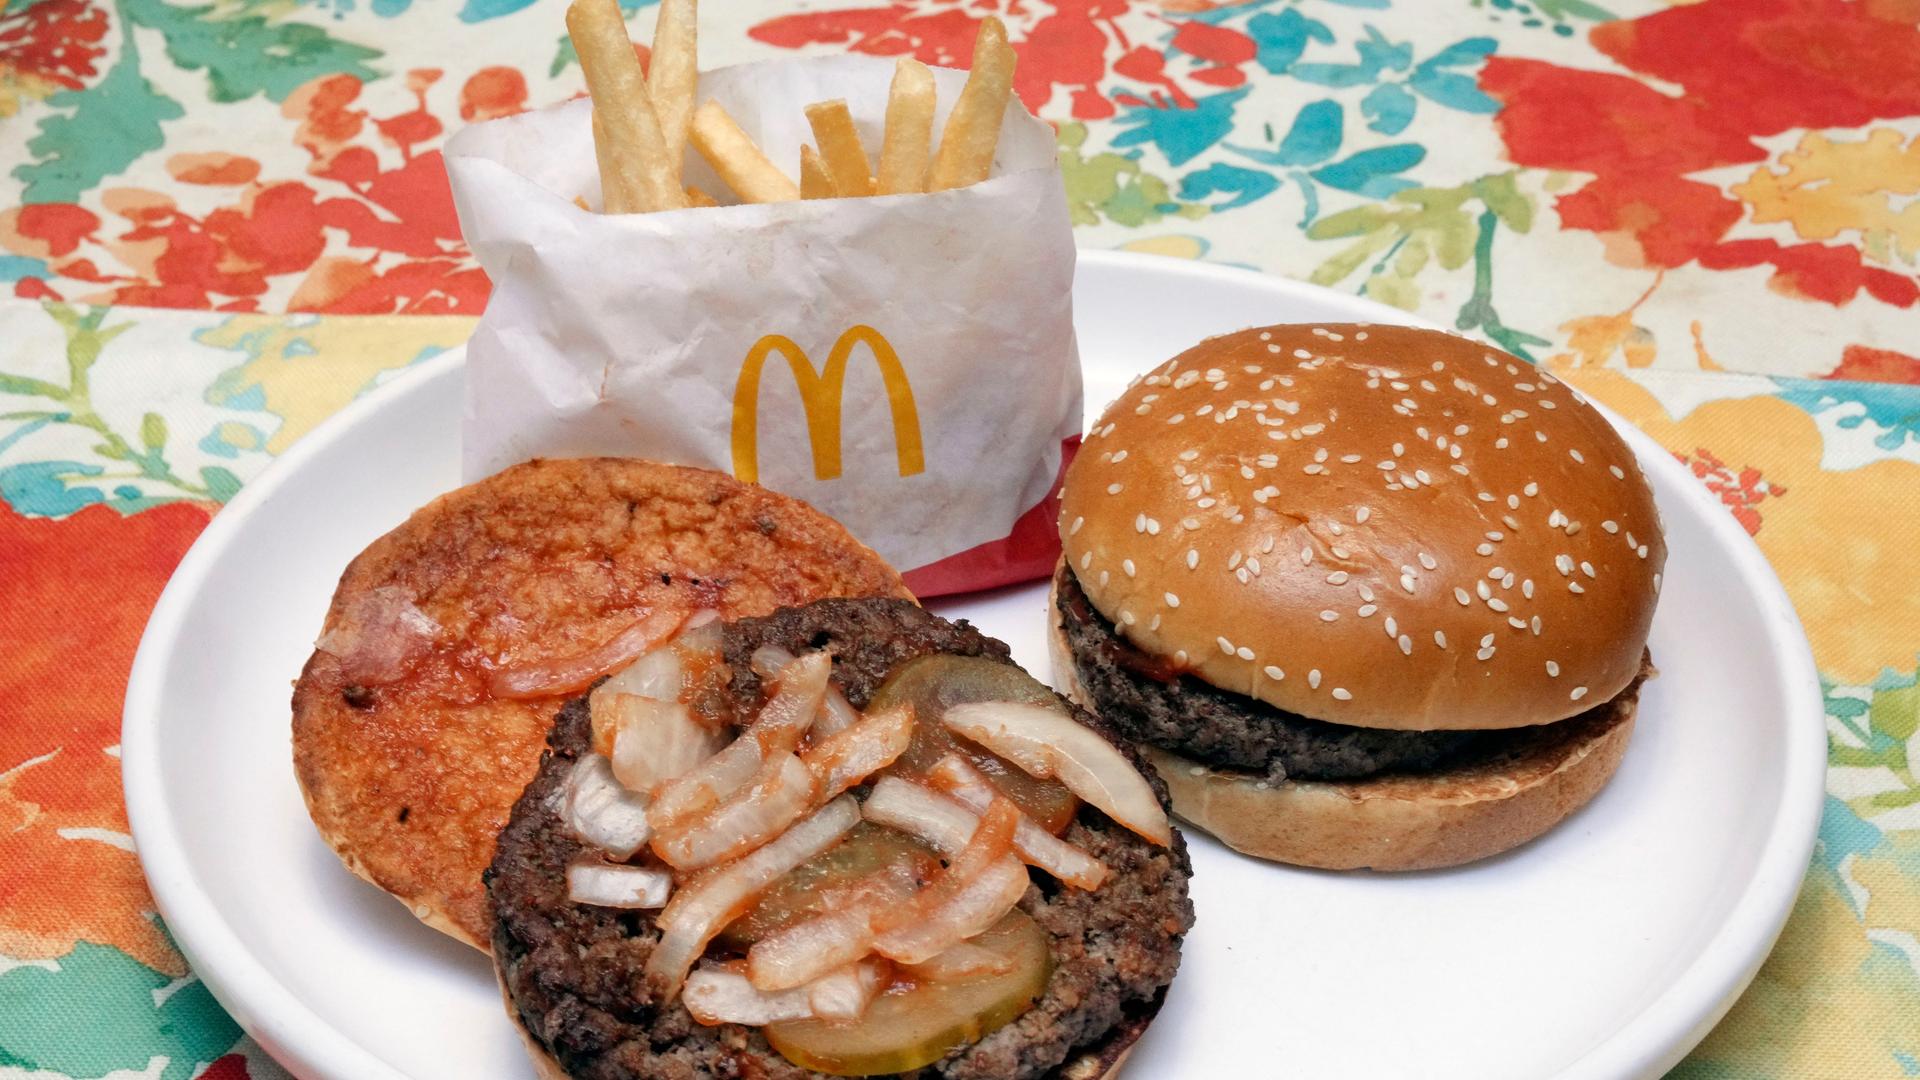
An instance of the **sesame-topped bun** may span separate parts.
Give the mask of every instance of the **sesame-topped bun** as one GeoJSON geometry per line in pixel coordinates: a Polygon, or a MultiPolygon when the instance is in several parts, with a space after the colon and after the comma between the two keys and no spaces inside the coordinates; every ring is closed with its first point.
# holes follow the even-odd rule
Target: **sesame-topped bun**
{"type": "Polygon", "coordinates": [[[1092,606],[1127,644],[1206,684],[1306,718],[1357,728],[1444,732],[1553,724],[1621,695],[1640,674],[1666,550],[1652,494],[1627,445],[1596,410],[1545,371],[1474,341],[1430,330],[1369,325],[1290,325],[1248,330],[1203,341],[1136,382],[1103,415],[1066,476],[1061,521],[1066,563],[1092,606]]]}

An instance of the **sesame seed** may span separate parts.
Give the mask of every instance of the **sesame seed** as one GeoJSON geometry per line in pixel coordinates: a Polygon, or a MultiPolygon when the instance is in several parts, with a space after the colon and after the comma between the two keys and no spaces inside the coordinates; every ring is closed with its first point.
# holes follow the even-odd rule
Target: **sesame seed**
{"type": "Polygon", "coordinates": [[[1614,521],[1610,519],[1601,521],[1601,528],[1610,534],[1617,534],[1619,530],[1618,524],[1614,521]]]}
{"type": "Polygon", "coordinates": [[[1371,509],[1365,506],[1361,506],[1355,510],[1355,520],[1356,524],[1364,524],[1371,515],[1371,509]]]}
{"type": "Polygon", "coordinates": [[[1285,674],[1283,670],[1276,666],[1268,665],[1263,670],[1268,677],[1276,681],[1284,680],[1285,674]]]}
{"type": "Polygon", "coordinates": [[[1539,486],[1536,482],[1529,482],[1522,490],[1525,495],[1532,498],[1538,494],[1539,486]]]}
{"type": "Polygon", "coordinates": [[[1344,463],[1352,464],[1357,463],[1363,460],[1362,455],[1356,454],[1347,454],[1342,456],[1340,460],[1344,463]]]}
{"type": "Polygon", "coordinates": [[[1321,673],[1318,668],[1310,670],[1308,680],[1310,687],[1317,690],[1321,681],[1321,673]]]}
{"type": "Polygon", "coordinates": [[[1447,648],[1447,639],[1444,631],[1438,630],[1434,630],[1433,639],[1438,648],[1443,649],[1447,648]]]}
{"type": "Polygon", "coordinates": [[[1476,655],[1477,659],[1483,661],[1489,660],[1496,652],[1495,648],[1489,646],[1479,650],[1476,655]]]}
{"type": "Polygon", "coordinates": [[[1112,455],[1111,461],[1116,464],[1125,460],[1128,455],[1128,451],[1124,450],[1120,450],[1112,455]]]}
{"type": "Polygon", "coordinates": [[[1389,472],[1393,471],[1397,467],[1397,463],[1393,460],[1389,459],[1377,463],[1376,467],[1382,471],[1389,472]]]}
{"type": "Polygon", "coordinates": [[[1143,512],[1136,515],[1134,526],[1137,533],[1144,533],[1146,526],[1146,517],[1143,512]]]}
{"type": "Polygon", "coordinates": [[[1254,659],[1254,653],[1249,647],[1241,646],[1236,650],[1235,654],[1240,660],[1251,661],[1254,659]]]}
{"type": "Polygon", "coordinates": [[[1510,509],[1517,509],[1519,505],[1519,496],[1510,494],[1507,498],[1507,504],[1510,509]]]}
{"type": "Polygon", "coordinates": [[[1423,551],[1418,554],[1418,560],[1427,570],[1436,570],[1438,565],[1437,561],[1428,553],[1423,551]]]}
{"type": "Polygon", "coordinates": [[[1628,547],[1632,548],[1637,546],[1637,542],[1632,532],[1628,531],[1625,535],[1625,541],[1628,547]]]}
{"type": "Polygon", "coordinates": [[[1322,621],[1327,622],[1337,621],[1338,613],[1330,609],[1325,609],[1320,612],[1320,617],[1322,621]]]}
{"type": "Polygon", "coordinates": [[[1246,584],[1250,582],[1251,576],[1246,568],[1243,566],[1234,571],[1234,575],[1241,584],[1246,584]]]}
{"type": "Polygon", "coordinates": [[[1495,497],[1489,492],[1482,491],[1477,493],[1476,497],[1479,501],[1486,502],[1495,502],[1495,497]]]}
{"type": "Polygon", "coordinates": [[[1345,584],[1349,578],[1348,572],[1342,570],[1333,572],[1327,576],[1326,580],[1328,584],[1336,585],[1336,586],[1345,584]]]}
{"type": "Polygon", "coordinates": [[[1374,594],[1370,587],[1363,583],[1358,586],[1358,592],[1362,600],[1369,603],[1373,602],[1374,598],[1374,594]]]}
{"type": "Polygon", "coordinates": [[[1384,622],[1384,628],[1386,633],[1390,638],[1397,636],[1398,632],[1397,624],[1394,617],[1388,615],[1384,622]]]}
{"type": "Polygon", "coordinates": [[[1564,576],[1570,576],[1574,567],[1573,561],[1569,555],[1562,553],[1555,556],[1554,564],[1557,570],[1564,576]]]}
{"type": "Polygon", "coordinates": [[[1175,593],[1169,592],[1164,593],[1164,599],[1168,608],[1178,608],[1180,603],[1179,597],[1175,593]]]}
{"type": "Polygon", "coordinates": [[[1570,700],[1578,701],[1586,695],[1588,687],[1583,686],[1579,686],[1574,688],[1570,695],[1570,700]]]}
{"type": "Polygon", "coordinates": [[[1344,688],[1337,687],[1332,689],[1331,696],[1338,700],[1344,701],[1351,700],[1352,696],[1350,692],[1344,688]]]}
{"type": "Polygon", "coordinates": [[[1497,439],[1494,445],[1496,449],[1506,449],[1510,445],[1508,439],[1504,436],[1497,439]]]}
{"type": "Polygon", "coordinates": [[[1509,616],[1508,621],[1509,625],[1516,629],[1523,630],[1527,629],[1527,622],[1514,616],[1509,616]]]}
{"type": "Polygon", "coordinates": [[[1511,571],[1509,571],[1501,577],[1501,587],[1504,589],[1512,589],[1516,575],[1511,571]]]}
{"type": "Polygon", "coordinates": [[[1656,592],[1660,590],[1662,582],[1662,574],[1656,573],[1652,577],[1653,587],[1656,592]]]}
{"type": "Polygon", "coordinates": [[[1124,609],[1122,609],[1119,614],[1122,623],[1126,625],[1131,626],[1135,624],[1136,619],[1132,612],[1124,609]]]}
{"type": "Polygon", "coordinates": [[[1529,625],[1531,632],[1534,636],[1539,636],[1542,631],[1542,621],[1540,616],[1536,615],[1531,618],[1529,625]]]}
{"type": "Polygon", "coordinates": [[[1257,576],[1261,571],[1261,566],[1257,558],[1249,556],[1246,560],[1245,565],[1249,572],[1257,576]]]}
{"type": "Polygon", "coordinates": [[[1503,613],[1509,610],[1509,606],[1502,600],[1498,598],[1491,598],[1486,601],[1488,607],[1494,611],[1503,613]]]}
{"type": "Polygon", "coordinates": [[[1216,641],[1223,653],[1229,656],[1234,655],[1234,647],[1228,640],[1223,637],[1217,637],[1216,641]]]}
{"type": "Polygon", "coordinates": [[[1156,632],[1159,630],[1162,619],[1161,615],[1156,612],[1149,624],[1149,629],[1156,632]]]}
{"type": "Polygon", "coordinates": [[[1100,573],[1098,581],[1099,586],[1102,590],[1106,588],[1110,579],[1110,572],[1103,569],[1100,573]]]}
{"type": "Polygon", "coordinates": [[[1457,587],[1454,590],[1455,599],[1463,606],[1470,606],[1471,598],[1465,589],[1457,587]]]}
{"type": "Polygon", "coordinates": [[[1080,530],[1084,524],[1084,516],[1077,516],[1071,526],[1069,532],[1069,536],[1076,535],[1080,530]]]}
{"type": "Polygon", "coordinates": [[[1197,549],[1190,548],[1187,553],[1186,560],[1187,565],[1190,570],[1198,568],[1199,556],[1197,549]]]}
{"type": "Polygon", "coordinates": [[[1412,642],[1410,636],[1403,634],[1398,637],[1397,642],[1404,655],[1411,655],[1412,649],[1412,642]]]}
{"type": "Polygon", "coordinates": [[[1545,664],[1545,669],[1550,677],[1557,678],[1560,673],[1560,667],[1556,661],[1548,660],[1545,664]]]}
{"type": "Polygon", "coordinates": [[[1085,570],[1089,568],[1092,558],[1092,551],[1083,552],[1079,562],[1080,569],[1085,570]]]}
{"type": "Polygon", "coordinates": [[[1579,566],[1584,575],[1591,579],[1596,578],[1596,573],[1591,563],[1587,561],[1582,561],[1579,566]]]}
{"type": "Polygon", "coordinates": [[[1200,524],[1199,519],[1194,517],[1187,517],[1182,519],[1180,523],[1183,528],[1190,531],[1198,529],[1200,524]]]}
{"type": "Polygon", "coordinates": [[[1495,549],[1491,543],[1483,542],[1477,546],[1476,551],[1480,556],[1490,556],[1494,554],[1495,549]]]}
{"type": "Polygon", "coordinates": [[[1609,471],[1618,479],[1625,479],[1624,471],[1618,465],[1609,465],[1609,471]]]}
{"type": "Polygon", "coordinates": [[[1107,490],[1108,495],[1118,495],[1124,488],[1124,484],[1117,482],[1108,485],[1107,490]]]}
{"type": "Polygon", "coordinates": [[[1480,599],[1484,601],[1491,599],[1492,594],[1490,588],[1484,580],[1476,582],[1475,590],[1480,599]]]}
{"type": "Polygon", "coordinates": [[[1160,524],[1157,519],[1147,518],[1147,531],[1149,535],[1158,535],[1161,530],[1160,524]]]}
{"type": "Polygon", "coordinates": [[[1647,545],[1643,544],[1636,549],[1636,553],[1638,557],[1644,560],[1648,557],[1649,549],[1647,545]]]}
{"type": "Polygon", "coordinates": [[[1311,547],[1302,547],[1300,554],[1300,561],[1303,566],[1311,563],[1313,554],[1311,547]]]}
{"type": "Polygon", "coordinates": [[[1568,455],[1577,463],[1584,463],[1584,456],[1576,449],[1569,448],[1568,455]]]}
{"type": "Polygon", "coordinates": [[[1534,592],[1534,586],[1531,578],[1522,580],[1521,589],[1524,597],[1531,599],[1534,592]]]}
{"type": "Polygon", "coordinates": [[[1577,581],[1573,581],[1568,584],[1569,591],[1578,594],[1584,593],[1584,589],[1577,581]]]}
{"type": "Polygon", "coordinates": [[[1503,578],[1506,572],[1504,567],[1496,565],[1486,575],[1489,580],[1499,580],[1503,578]]]}
{"type": "Polygon", "coordinates": [[[1197,507],[1203,509],[1209,508],[1217,504],[1217,500],[1210,496],[1199,499],[1196,503],[1197,507]]]}
{"type": "Polygon", "coordinates": [[[1400,578],[1400,583],[1403,590],[1409,594],[1415,593],[1415,582],[1411,576],[1403,574],[1400,578]]]}
{"type": "Polygon", "coordinates": [[[1371,617],[1378,609],[1376,604],[1368,603],[1363,605],[1356,611],[1360,618],[1365,618],[1371,617]]]}
{"type": "Polygon", "coordinates": [[[1136,572],[1134,561],[1128,558],[1122,560],[1122,568],[1125,574],[1129,577],[1134,577],[1136,572]]]}

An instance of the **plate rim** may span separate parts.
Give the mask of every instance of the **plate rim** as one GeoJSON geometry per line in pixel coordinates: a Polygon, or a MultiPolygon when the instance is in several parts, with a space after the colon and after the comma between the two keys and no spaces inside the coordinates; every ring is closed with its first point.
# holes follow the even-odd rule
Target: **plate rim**
{"type": "MultiPolygon", "coordinates": [[[[457,378],[466,354],[463,344],[411,367],[365,392],[298,440],[216,514],[175,569],[148,619],[132,666],[122,712],[122,782],[132,836],[156,905],[196,974],[248,1034],[296,1075],[407,1080],[406,1075],[314,1011],[250,952],[191,871],[163,778],[159,753],[162,689],[185,616],[209,574],[257,506],[268,501],[310,460],[332,448],[370,416],[447,378],[457,378]]],[[[1650,436],[1595,402],[1643,460],[1686,479],[1676,488],[1701,511],[1709,534],[1765,615],[1765,633],[1776,642],[1773,676],[1789,725],[1781,788],[1755,870],[1726,918],[1681,973],[1636,1014],[1567,1065],[1559,1075],[1567,1080],[1595,1080],[1656,1075],[1681,1060],[1730,1008],[1764,963],[1788,918],[1810,862],[1825,799],[1826,732],[1817,671],[1804,630],[1783,586],[1755,542],[1650,436]],[[1794,738],[1794,717],[1805,731],[1794,738]]],[[[1264,289],[1317,303],[1335,302],[1362,318],[1452,330],[1369,299],[1249,269],[1141,253],[1081,250],[1080,267],[1264,289]]]]}

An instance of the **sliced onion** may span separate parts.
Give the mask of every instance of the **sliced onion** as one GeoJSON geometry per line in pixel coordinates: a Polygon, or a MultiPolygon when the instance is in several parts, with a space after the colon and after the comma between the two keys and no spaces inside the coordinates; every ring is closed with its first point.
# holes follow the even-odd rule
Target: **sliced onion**
{"type": "Polygon", "coordinates": [[[830,797],[844,791],[891,764],[907,749],[912,737],[914,720],[911,705],[869,714],[851,726],[817,741],[804,753],[804,760],[816,777],[820,786],[819,797],[830,797]]]}
{"type": "Polygon", "coordinates": [[[924,962],[907,966],[911,974],[936,982],[957,980],[987,975],[1005,974],[1013,970],[1014,962],[1012,958],[968,941],[960,941],[924,962]]]}
{"type": "Polygon", "coordinates": [[[872,962],[847,965],[812,982],[806,988],[808,1002],[814,1015],[822,1020],[853,1021],[863,1017],[880,987],[880,964],[872,962]]]}
{"type": "Polygon", "coordinates": [[[883,776],[876,783],[861,809],[865,818],[873,823],[898,830],[923,841],[945,854],[957,854],[965,848],[978,823],[978,816],[962,803],[915,783],[893,776],[883,776]]]}
{"type": "Polygon", "coordinates": [[[869,954],[875,937],[874,920],[884,912],[909,900],[914,890],[896,874],[881,872],[862,880],[860,898],[827,913],[799,922],[760,939],[749,948],[747,973],[754,986],[764,990],[786,989],[808,983],[869,954]]]}
{"type": "Polygon", "coordinates": [[[858,805],[851,796],[840,796],[751,854],[729,864],[711,869],[687,881],[655,922],[663,935],[646,963],[645,973],[662,998],[671,998],[678,990],[692,964],[715,935],[736,917],[775,880],[833,845],[861,819],[858,805]]]}
{"type": "MultiPolygon", "coordinates": [[[[829,684],[820,714],[814,721],[812,731],[814,737],[831,736],[859,721],[860,715],[837,688],[829,684]]],[[[776,679],[786,665],[794,659],[793,654],[784,648],[773,645],[761,645],[752,655],[749,666],[764,679],[776,679]]]]}
{"type": "MultiPolygon", "coordinates": [[[[1100,860],[1049,832],[1023,813],[1014,831],[1013,846],[1023,860],[1062,881],[1088,891],[1097,889],[1107,877],[1108,869],[1100,860]]],[[[959,754],[947,754],[929,771],[928,778],[934,785],[976,813],[984,813],[999,794],[985,775],[959,754]]]]}
{"type": "Polygon", "coordinates": [[[930,887],[929,894],[939,890],[937,903],[912,905],[913,916],[883,932],[875,941],[875,952],[906,964],[923,963],[991,927],[1022,899],[1030,882],[1026,866],[1015,856],[1005,853],[951,891],[930,887]]]}
{"type": "Polygon", "coordinates": [[[1169,845],[1173,836],[1167,816],[1149,783],[1114,746],[1098,734],[1057,711],[1043,706],[1010,702],[985,702],[954,705],[943,714],[943,722],[952,730],[983,745],[1039,779],[1057,779],[1079,797],[1104,811],[1110,818],[1156,844],[1169,845]]]}
{"type": "Polygon", "coordinates": [[[720,749],[722,738],[696,719],[688,706],[677,701],[662,701],[627,693],[604,694],[604,686],[590,699],[596,737],[603,728],[610,733],[609,755],[615,777],[636,792],[649,792],[705,763],[720,749]]]}
{"type": "Polygon", "coordinates": [[[579,692],[601,676],[620,669],[675,633],[687,616],[685,611],[671,608],[655,608],[601,645],[574,656],[502,666],[492,670],[489,689],[498,698],[521,699],[550,697],[579,692]]]}
{"type": "Polygon", "coordinates": [[[754,779],[766,761],[793,750],[816,714],[830,674],[830,657],[823,652],[811,654],[788,668],[758,718],[730,744],[699,766],[656,790],[650,816],[656,829],[665,830],[714,808],[754,779]]]}
{"type": "Polygon", "coordinates": [[[568,775],[564,805],[566,819],[574,834],[584,841],[618,859],[626,859],[646,843],[651,831],[647,820],[645,799],[621,784],[615,776],[609,762],[598,755],[589,754],[579,760],[568,775]]]}
{"type": "Polygon", "coordinates": [[[596,699],[604,695],[627,694],[663,701],[678,701],[682,695],[685,673],[680,650],[672,647],[652,649],[612,676],[593,692],[596,699]]]}
{"type": "Polygon", "coordinates": [[[350,684],[380,685],[400,680],[414,661],[428,652],[442,628],[414,603],[407,589],[397,585],[386,585],[355,595],[335,626],[318,638],[316,648],[338,659],[341,677],[350,684]]]}
{"type": "Polygon", "coordinates": [[[665,861],[681,871],[696,870],[741,857],[782,833],[815,803],[816,777],[797,756],[787,753],[767,762],[753,783],[708,814],[654,837],[651,849],[665,861]]]}
{"type": "Polygon", "coordinates": [[[696,1021],[707,1026],[729,1023],[759,1026],[779,1022],[809,1018],[815,1015],[808,989],[802,988],[776,993],[767,993],[756,989],[740,973],[716,968],[704,968],[687,976],[683,998],[685,1006],[696,1021]]]}
{"type": "Polygon", "coordinates": [[[668,872],[657,869],[604,863],[584,862],[568,866],[567,877],[569,898],[576,903],[623,909],[657,909],[666,904],[672,889],[672,878],[668,872]]]}

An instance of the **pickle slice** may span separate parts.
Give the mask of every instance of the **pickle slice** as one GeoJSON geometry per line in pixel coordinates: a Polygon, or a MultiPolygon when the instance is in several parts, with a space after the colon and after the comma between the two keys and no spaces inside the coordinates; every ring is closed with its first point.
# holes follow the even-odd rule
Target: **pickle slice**
{"type": "Polygon", "coordinates": [[[849,831],[843,841],[793,870],[772,885],[744,915],[729,925],[717,939],[721,947],[743,951],[761,938],[791,924],[837,909],[858,883],[898,866],[911,874],[910,887],[924,886],[942,866],[935,851],[901,832],[862,822],[849,831]]]}
{"type": "Polygon", "coordinates": [[[1016,909],[971,942],[1008,958],[1013,964],[1005,974],[990,974],[962,980],[899,984],[874,999],[865,1016],[851,1023],[811,1019],[771,1024],[761,1029],[773,1048],[794,1065],[832,1075],[865,1076],[901,1073],[924,1067],[1006,1025],[1028,1009],[1043,992],[1053,967],[1046,934],[1031,918],[1016,909]]]}
{"type": "Polygon", "coordinates": [[[1008,701],[1044,706],[1068,712],[1050,689],[1011,664],[980,657],[934,654],[921,657],[902,665],[879,687],[868,706],[871,711],[905,703],[914,706],[916,721],[910,746],[889,770],[907,776],[924,776],[945,754],[960,751],[1027,815],[1056,835],[1064,831],[1072,820],[1080,801],[1062,784],[1033,777],[978,744],[952,734],[940,720],[947,708],[958,704],[992,701],[1008,701]]]}

